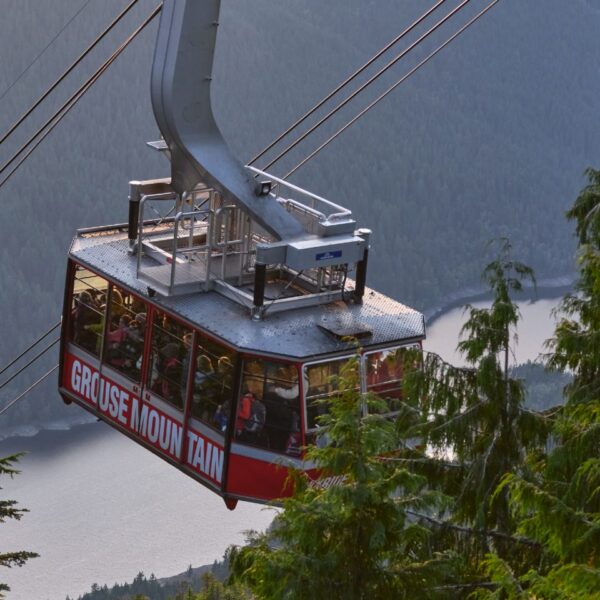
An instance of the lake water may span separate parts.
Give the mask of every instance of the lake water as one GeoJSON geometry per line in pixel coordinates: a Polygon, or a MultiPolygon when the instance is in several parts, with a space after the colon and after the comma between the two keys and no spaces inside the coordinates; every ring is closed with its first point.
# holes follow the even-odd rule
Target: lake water
{"type": "Polygon", "coordinates": [[[272,520],[273,512],[258,505],[240,503],[235,511],[229,512],[220,498],[158,458],[102,423],[93,423],[62,432],[43,432],[31,438],[13,438],[0,443],[0,457],[14,451],[27,451],[28,455],[20,461],[21,474],[13,480],[2,481],[1,497],[18,499],[19,503],[31,510],[19,523],[6,523],[1,526],[0,551],[23,549],[38,552],[41,556],[19,569],[1,570],[0,580],[11,585],[10,600],[64,600],[68,593],[72,598],[90,589],[91,583],[108,584],[129,581],[140,571],[160,577],[181,573],[191,564],[198,566],[219,559],[229,544],[243,542],[245,529],[265,529],[272,520]]]}
{"type": "MultiPolygon", "coordinates": [[[[2,482],[1,498],[14,498],[32,511],[19,522],[1,525],[0,551],[24,549],[38,552],[41,556],[20,569],[1,570],[0,580],[12,586],[9,600],[64,600],[68,593],[72,598],[89,590],[92,583],[107,584],[129,581],[140,571],[160,577],[183,572],[190,564],[197,566],[219,559],[229,544],[243,542],[245,529],[265,529],[272,520],[272,511],[256,505],[240,503],[234,512],[227,511],[221,499],[147,451],[102,423],[94,423],[63,431],[47,431],[30,438],[13,438],[0,442],[0,457],[16,451],[28,451],[20,464],[23,473],[14,479],[2,482]]],[[[543,342],[552,335],[554,322],[550,314],[558,300],[541,300],[533,304],[524,303],[520,306],[523,319],[515,355],[519,362],[536,359],[543,350],[543,342]]],[[[465,319],[461,309],[455,309],[441,316],[429,327],[426,348],[455,363],[460,362],[454,352],[460,328],[465,319]]]]}
{"type": "MultiPolygon", "coordinates": [[[[517,337],[513,344],[511,360],[511,364],[520,364],[529,360],[535,361],[545,352],[544,345],[545,341],[553,336],[556,321],[551,311],[557,306],[561,298],[542,299],[532,303],[528,302],[518,303],[522,319],[516,331],[517,337]]],[[[462,307],[450,310],[434,321],[427,329],[427,339],[424,345],[425,349],[436,353],[446,360],[456,365],[464,364],[462,357],[456,350],[460,331],[468,316],[462,307]]],[[[489,307],[490,302],[473,302],[474,307],[489,307]]]]}

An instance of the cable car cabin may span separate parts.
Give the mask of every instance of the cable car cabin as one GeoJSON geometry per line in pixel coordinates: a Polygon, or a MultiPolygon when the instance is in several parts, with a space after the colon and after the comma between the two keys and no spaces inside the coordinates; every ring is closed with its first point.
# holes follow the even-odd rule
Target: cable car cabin
{"type": "MultiPolygon", "coordinates": [[[[399,395],[402,348],[417,344],[425,337],[423,315],[368,288],[359,302],[348,287],[347,271],[334,265],[299,271],[280,265],[266,267],[261,275],[256,259],[266,235],[237,209],[222,207],[218,193],[205,189],[185,206],[171,196],[171,217],[144,220],[144,202],[134,210],[134,224],[80,230],[72,243],[66,281],[61,348],[60,391],[65,401],[76,403],[222,496],[231,509],[240,500],[263,502],[289,495],[286,465],[311,470],[303,461],[303,447],[317,442],[319,412],[325,409],[316,400],[336,394],[332,377],[357,351],[347,335],[361,341],[361,391],[375,390],[389,400],[390,414],[399,395]],[[258,286],[262,294],[262,306],[255,305],[258,286]]],[[[166,194],[158,192],[154,198],[160,205],[166,194]]]]}

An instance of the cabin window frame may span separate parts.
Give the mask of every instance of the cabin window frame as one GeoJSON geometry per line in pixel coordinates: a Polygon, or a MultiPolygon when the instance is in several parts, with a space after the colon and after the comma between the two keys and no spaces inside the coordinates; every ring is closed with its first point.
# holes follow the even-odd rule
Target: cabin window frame
{"type": "MultiPolygon", "coordinates": [[[[240,361],[240,370],[236,388],[235,401],[235,416],[231,430],[231,438],[232,442],[279,455],[297,459],[301,457],[304,441],[303,387],[302,378],[302,363],[295,361],[285,360],[278,357],[239,353],[240,361]],[[262,389],[263,396],[259,400],[264,404],[267,411],[264,429],[273,428],[268,424],[269,420],[268,405],[274,401],[265,401],[265,392],[269,381],[276,383],[276,378],[269,376],[264,364],[277,365],[295,370],[297,376],[298,394],[295,400],[297,409],[298,420],[299,448],[298,454],[289,454],[285,448],[281,449],[274,448],[270,445],[264,445],[260,443],[255,443],[249,439],[237,436],[236,427],[238,411],[243,393],[244,382],[248,374],[245,370],[247,362],[259,361],[263,364],[262,389]]],[[[288,437],[293,433],[291,425],[285,431],[288,437]]],[[[285,399],[281,398],[281,403],[285,402],[285,399]]],[[[293,414],[294,408],[289,408],[293,414]]],[[[289,401],[294,403],[294,398],[289,401]]],[[[279,380],[283,382],[289,380],[279,380]]]]}
{"type": "MultiPolygon", "coordinates": [[[[402,349],[421,349],[421,344],[414,341],[413,343],[401,344],[383,347],[373,350],[366,351],[361,354],[361,381],[364,395],[372,391],[369,387],[368,379],[369,373],[369,367],[368,363],[369,357],[383,352],[390,351],[396,352],[402,349]]],[[[393,418],[398,415],[399,410],[394,410],[381,413],[369,413],[367,408],[365,405],[365,414],[380,414],[381,416],[393,418]]],[[[403,373],[398,381],[400,385],[400,395],[402,391],[401,387],[404,375],[403,373]]],[[[377,390],[372,392],[385,401],[385,399],[377,390]]],[[[380,385],[379,381],[378,383],[372,385],[380,385]]],[[[382,382],[384,384],[390,382],[382,382]]]]}
{"type": "MultiPolygon", "coordinates": [[[[186,321],[177,317],[174,313],[162,307],[152,304],[150,312],[151,316],[146,326],[148,330],[145,339],[145,351],[146,365],[143,370],[143,379],[142,384],[144,391],[144,396],[148,394],[165,403],[182,415],[182,420],[187,411],[191,389],[190,385],[194,351],[197,329],[186,321]],[[178,325],[187,329],[186,334],[188,333],[192,335],[189,353],[190,358],[185,379],[183,389],[180,384],[181,402],[181,407],[153,389],[153,384],[151,380],[154,364],[152,355],[153,351],[154,327],[156,316],[160,313],[167,316],[170,320],[175,321],[178,325]]],[[[180,361],[183,365],[184,360],[180,361]]]]}
{"type": "Polygon", "coordinates": [[[97,311],[92,308],[97,314],[101,315],[102,331],[96,335],[99,345],[99,350],[93,352],[84,346],[75,341],[75,321],[73,313],[73,304],[75,300],[75,287],[76,281],[83,281],[76,276],[80,270],[86,271],[93,276],[101,279],[106,282],[106,290],[102,291],[94,287],[93,289],[106,294],[107,300],[112,282],[104,276],[97,273],[85,265],[72,260],[72,270],[70,274],[70,281],[68,309],[67,335],[65,336],[68,344],[72,344],[79,349],[94,357],[94,359],[102,363],[102,359],[104,352],[105,336],[108,302],[106,302],[103,312],[97,311]]]}
{"type": "MultiPolygon", "coordinates": [[[[314,361],[308,362],[302,364],[302,384],[303,392],[302,396],[304,419],[303,428],[305,446],[317,444],[317,436],[320,427],[309,427],[309,403],[312,398],[324,398],[327,396],[332,396],[339,390],[326,394],[315,396],[309,398],[308,394],[310,387],[310,383],[307,372],[308,368],[321,364],[346,361],[352,360],[357,358],[356,352],[352,354],[326,358],[314,361]],[[312,440],[313,436],[315,441],[312,440]]],[[[359,380],[358,392],[364,397],[363,387],[362,360],[358,357],[357,365],[359,380]]],[[[364,403],[362,403],[361,411],[364,416],[364,403]]]]}
{"type": "MultiPolygon", "coordinates": [[[[144,387],[146,371],[146,364],[148,360],[147,351],[150,342],[151,306],[142,296],[114,282],[109,281],[109,287],[107,293],[107,301],[106,305],[101,360],[102,365],[114,370],[122,376],[136,385],[140,387],[144,387]],[[138,301],[142,302],[145,308],[146,320],[146,324],[142,344],[141,354],[136,361],[141,361],[137,380],[128,373],[120,368],[108,362],[106,354],[109,333],[115,333],[110,331],[111,327],[110,321],[113,291],[116,287],[120,293],[124,293],[138,301]]],[[[128,312],[133,312],[127,308],[128,312]]]]}

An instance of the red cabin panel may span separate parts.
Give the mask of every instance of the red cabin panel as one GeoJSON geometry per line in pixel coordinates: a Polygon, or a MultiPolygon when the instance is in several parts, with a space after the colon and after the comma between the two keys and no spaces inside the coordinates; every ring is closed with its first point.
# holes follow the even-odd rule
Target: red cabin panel
{"type": "Polygon", "coordinates": [[[280,463],[274,462],[268,462],[251,457],[231,453],[229,459],[227,486],[227,493],[234,496],[262,501],[267,501],[290,496],[292,492],[292,486],[287,482],[288,474],[288,469],[280,463]]]}

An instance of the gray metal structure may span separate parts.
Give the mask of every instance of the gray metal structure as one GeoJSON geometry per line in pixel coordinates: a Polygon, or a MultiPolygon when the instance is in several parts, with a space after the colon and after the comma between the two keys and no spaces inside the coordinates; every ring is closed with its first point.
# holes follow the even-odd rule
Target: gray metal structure
{"type": "Polygon", "coordinates": [[[215,121],[211,101],[211,87],[214,55],[220,11],[220,0],[165,0],[162,8],[151,79],[151,96],[155,117],[170,153],[173,189],[181,195],[192,190],[201,182],[219,191],[226,202],[240,206],[267,231],[278,239],[291,238],[303,235],[303,227],[272,197],[257,197],[254,192],[255,180],[229,149],[215,121]]]}
{"type": "MultiPolygon", "coordinates": [[[[270,304],[268,288],[265,319],[259,322],[248,318],[248,311],[242,304],[215,291],[167,296],[159,294],[149,295],[147,287],[136,275],[136,258],[128,251],[127,224],[80,230],[72,243],[69,255],[78,263],[107,278],[122,287],[142,296],[145,300],[185,321],[195,328],[199,326],[210,335],[247,354],[257,354],[304,362],[312,359],[345,355],[355,351],[354,342],[343,338],[343,334],[357,334],[364,349],[375,349],[421,341],[425,336],[424,318],[421,313],[367,287],[363,304],[348,303],[341,300],[324,302],[308,307],[291,307],[286,310],[270,313],[275,304],[270,304]]],[[[154,260],[144,256],[141,261],[150,265],[154,260]]],[[[273,291],[274,298],[278,291],[273,291]]]]}
{"type": "Polygon", "coordinates": [[[230,151],[214,118],[211,101],[211,85],[221,0],[164,0],[152,71],[151,94],[154,113],[163,137],[154,147],[165,151],[171,162],[171,180],[157,187],[156,182],[132,182],[130,222],[134,220],[130,235],[132,249],[154,257],[158,263],[153,270],[138,268],[138,276],[159,293],[167,295],[216,290],[247,306],[249,295],[239,290],[254,278],[251,312],[254,319],[261,319],[264,311],[264,289],[269,281],[269,270],[287,271],[287,280],[295,279],[296,290],[305,278],[298,274],[311,270],[313,282],[305,287],[302,300],[287,302],[286,306],[297,307],[323,302],[323,292],[330,298],[341,299],[348,272],[356,268],[358,284],[350,297],[359,304],[364,292],[369,236],[369,230],[358,230],[349,210],[268,174],[242,164],[230,151]],[[180,226],[190,233],[186,252],[170,258],[168,268],[160,252],[145,239],[139,224],[145,219],[144,204],[160,200],[174,202],[175,228],[172,246],[176,251],[181,247],[180,226]],[[220,272],[215,271],[214,254],[221,258],[220,272]],[[204,203],[197,203],[198,193],[203,199],[204,203]],[[137,228],[137,239],[132,233],[137,228]]]}
{"type": "Polygon", "coordinates": [[[72,259],[214,335],[240,350],[303,359],[346,352],[353,346],[343,336],[361,337],[361,345],[374,348],[422,340],[425,334],[423,315],[365,287],[370,230],[357,229],[350,210],[258,169],[246,167],[231,153],[215,121],[211,105],[210,88],[220,5],[220,0],[164,0],[152,72],[152,99],[155,116],[165,140],[151,144],[166,153],[172,164],[172,178],[130,182],[129,226],[104,227],[80,231],[71,248],[72,259]],[[255,176],[267,186],[258,196],[255,176]],[[356,268],[355,282],[348,276],[356,268]]]}

